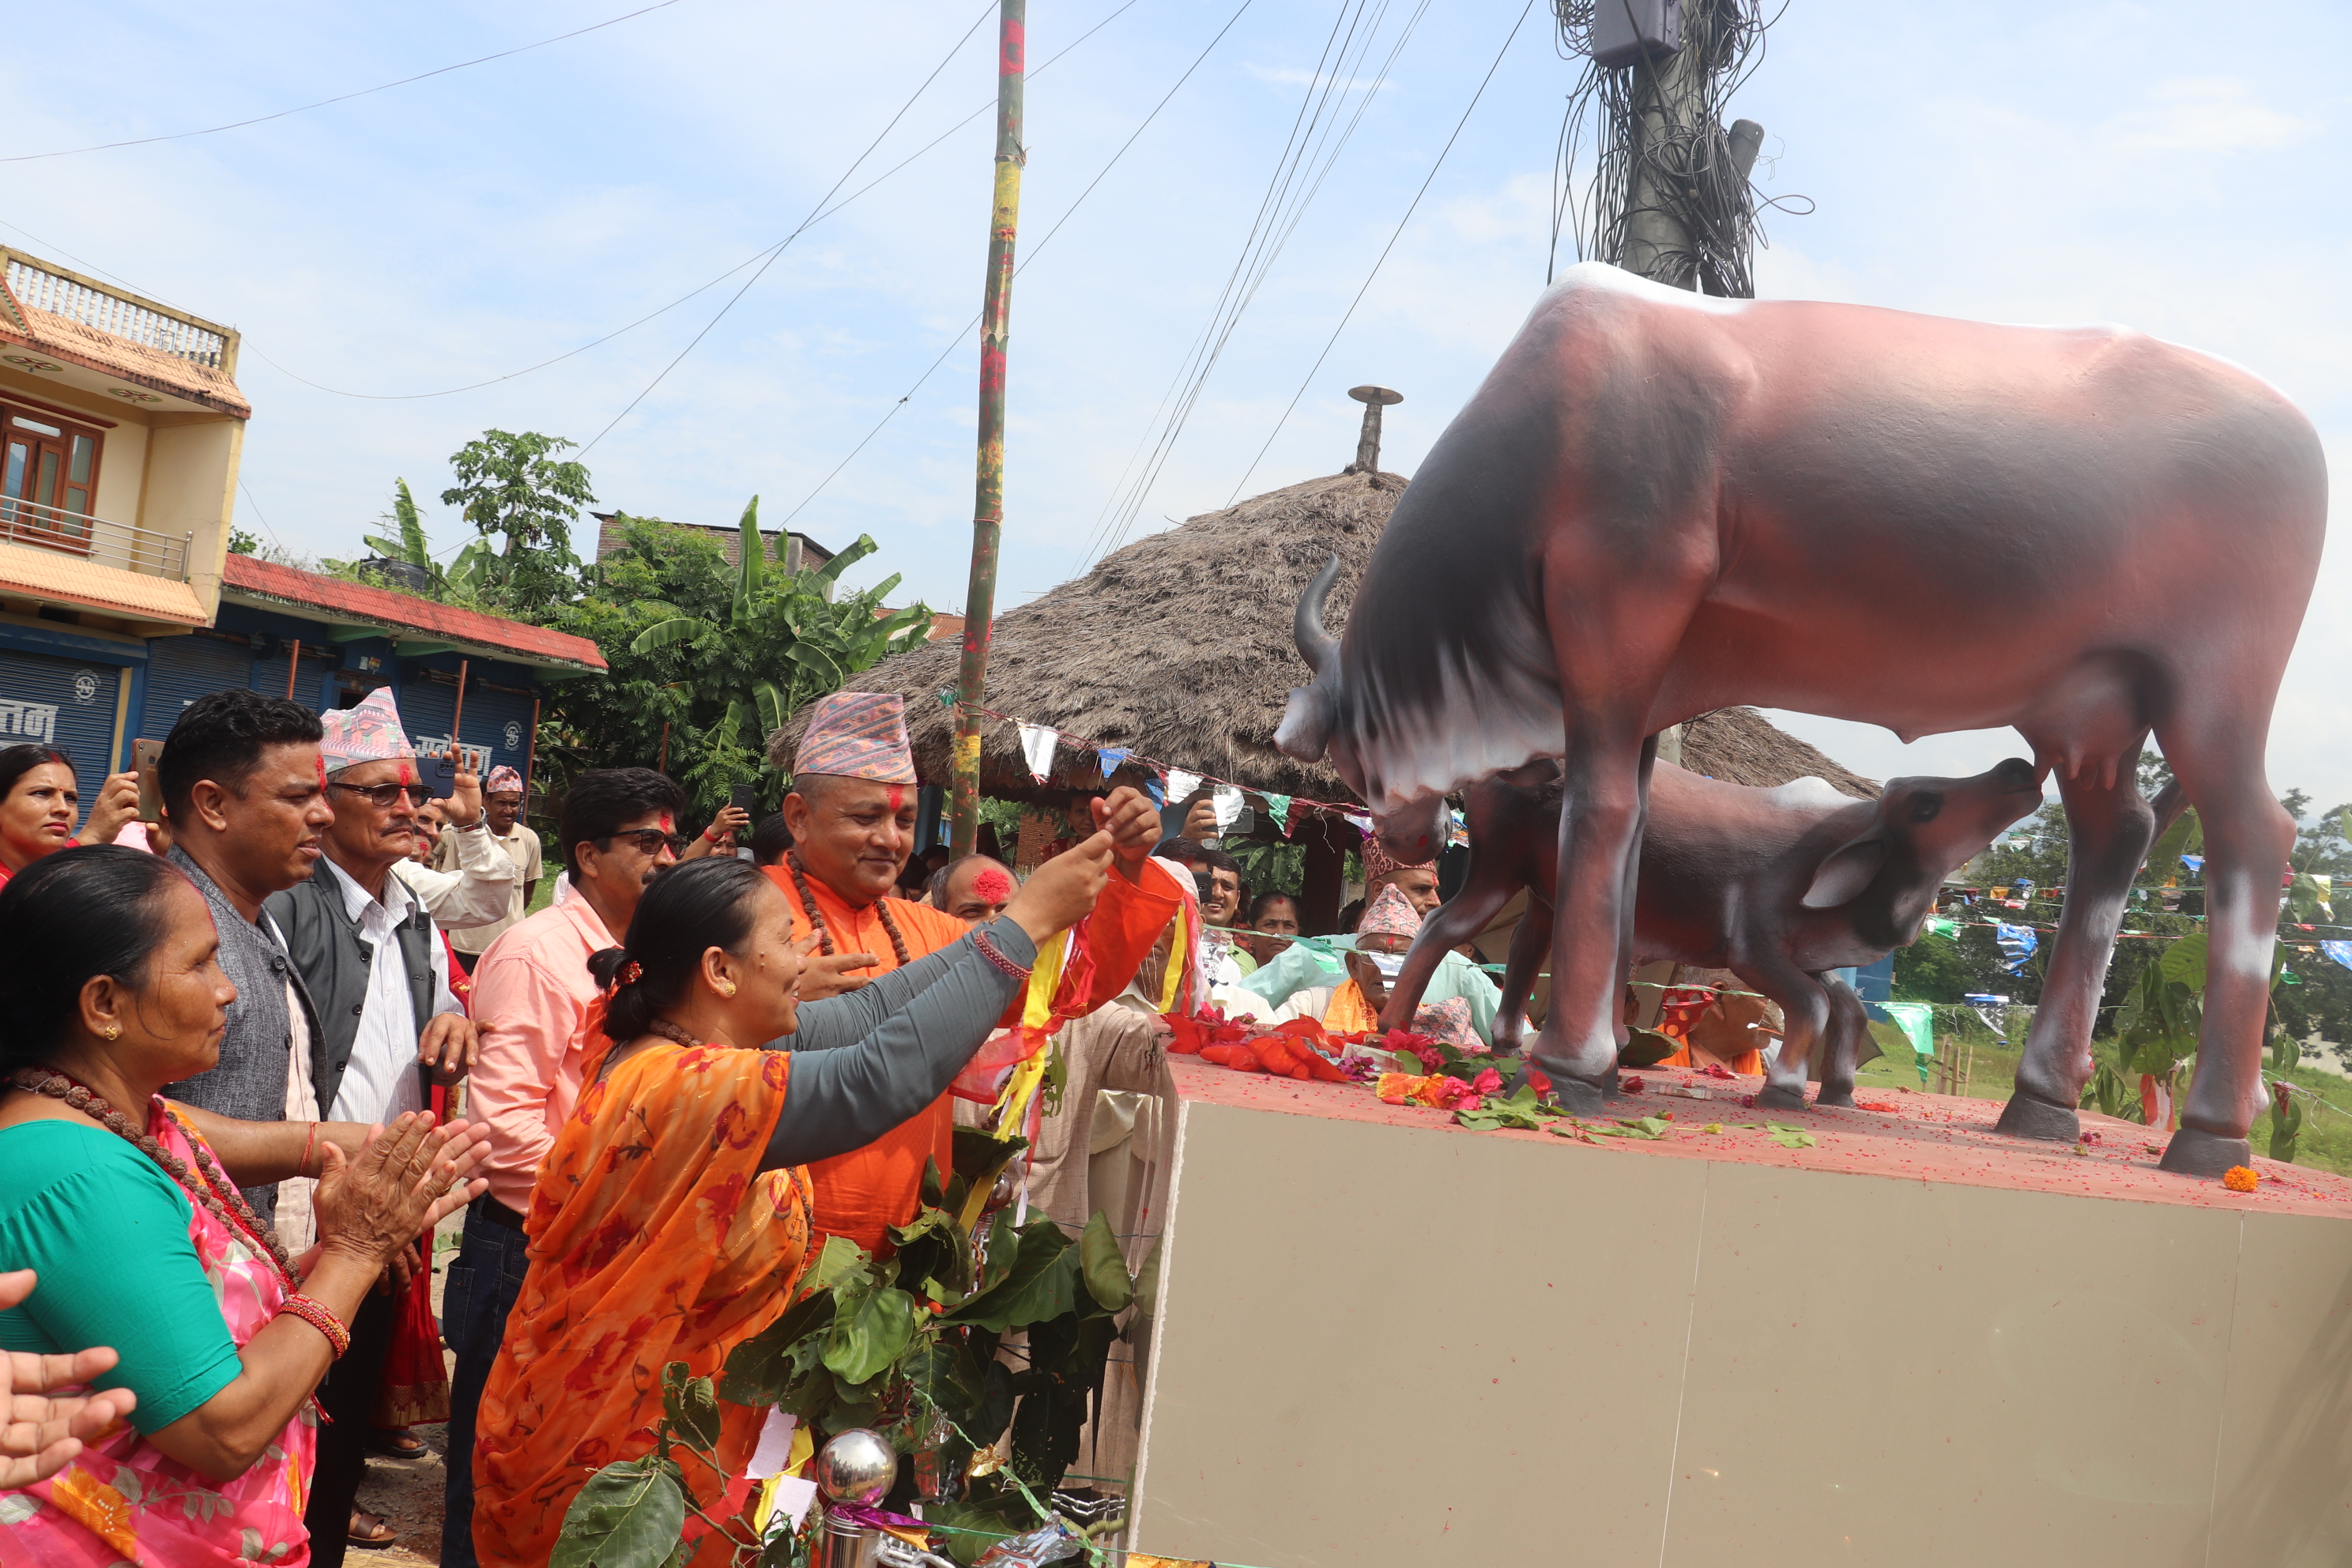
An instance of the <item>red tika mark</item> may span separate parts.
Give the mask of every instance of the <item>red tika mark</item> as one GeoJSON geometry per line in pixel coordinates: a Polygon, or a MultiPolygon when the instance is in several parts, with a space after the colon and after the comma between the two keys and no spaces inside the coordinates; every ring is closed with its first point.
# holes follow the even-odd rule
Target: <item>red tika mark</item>
{"type": "Polygon", "coordinates": [[[672,814],[666,812],[660,816],[660,826],[663,832],[667,833],[674,832],[674,823],[672,814]]]}
{"type": "Polygon", "coordinates": [[[317,777],[319,787],[323,791],[327,784],[327,774],[322,753],[316,759],[317,772],[317,777]]]}
{"type": "Polygon", "coordinates": [[[902,807],[905,796],[905,789],[903,785],[892,784],[888,786],[888,804],[894,814],[902,807]]]}
{"type": "Polygon", "coordinates": [[[992,868],[984,868],[975,874],[973,880],[973,893],[980,900],[992,904],[1009,901],[1014,890],[1011,878],[1002,870],[992,868]]]}
{"type": "Polygon", "coordinates": [[[415,784],[417,776],[410,762],[403,759],[400,763],[399,783],[404,786],[415,784]]]}

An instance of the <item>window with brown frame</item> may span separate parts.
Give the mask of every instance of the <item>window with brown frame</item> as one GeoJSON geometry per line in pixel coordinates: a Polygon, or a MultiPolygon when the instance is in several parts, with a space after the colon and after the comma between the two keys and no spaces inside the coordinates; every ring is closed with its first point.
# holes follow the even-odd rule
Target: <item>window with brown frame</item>
{"type": "Polygon", "coordinates": [[[0,533],[11,540],[82,553],[90,549],[90,525],[103,438],[100,433],[42,409],[32,409],[0,400],[0,533]]]}

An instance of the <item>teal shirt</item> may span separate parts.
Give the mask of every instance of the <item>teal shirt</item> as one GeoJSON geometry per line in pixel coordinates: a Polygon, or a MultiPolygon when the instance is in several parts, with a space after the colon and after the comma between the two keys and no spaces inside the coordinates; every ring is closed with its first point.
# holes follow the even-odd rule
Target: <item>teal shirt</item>
{"type": "Polygon", "coordinates": [[[152,1433],[198,1408],[241,1373],[241,1362],[189,1234],[192,1202],[165,1173],[132,1145],[103,1129],[76,1121],[39,1120],[0,1130],[0,1270],[37,1268],[39,1281],[26,1302],[0,1313],[0,1349],[53,1354],[104,1345],[117,1351],[120,1363],[92,1386],[131,1388],[138,1399],[131,1419],[142,1433],[152,1433]]]}
{"type": "MultiPolygon", "coordinates": [[[[1296,942],[1276,958],[1242,980],[1240,986],[1278,1007],[1301,989],[1343,984],[1347,978],[1343,964],[1335,957],[1327,957],[1296,942]]],[[[1474,1028],[1481,1039],[1491,1045],[1500,988],[1474,962],[1449,949],[1433,974],[1422,998],[1424,1005],[1459,996],[1469,1003],[1474,1028]]]]}

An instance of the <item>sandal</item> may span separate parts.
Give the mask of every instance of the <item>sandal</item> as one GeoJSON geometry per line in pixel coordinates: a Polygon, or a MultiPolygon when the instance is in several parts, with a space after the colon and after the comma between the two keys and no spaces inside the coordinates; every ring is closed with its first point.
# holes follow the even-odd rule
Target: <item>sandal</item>
{"type": "Polygon", "coordinates": [[[352,1511],[348,1538],[350,1546],[369,1550],[382,1549],[394,1544],[398,1539],[397,1533],[386,1521],[364,1509],[355,1506],[352,1511]]]}
{"type": "Polygon", "coordinates": [[[423,1438],[408,1428],[379,1428],[372,1430],[368,1446],[372,1451],[385,1457],[403,1459],[423,1458],[428,1452],[428,1447],[423,1438]]]}

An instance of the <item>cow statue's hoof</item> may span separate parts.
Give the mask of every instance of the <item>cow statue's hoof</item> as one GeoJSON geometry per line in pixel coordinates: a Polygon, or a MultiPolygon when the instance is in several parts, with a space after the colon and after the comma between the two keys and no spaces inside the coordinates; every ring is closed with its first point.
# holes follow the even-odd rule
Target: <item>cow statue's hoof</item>
{"type": "Polygon", "coordinates": [[[1851,1086],[1833,1088],[1824,1085],[1816,1096],[1813,1103],[1817,1107],[1855,1108],[1855,1100],[1851,1086]]]}
{"type": "Polygon", "coordinates": [[[1760,1110],[1803,1110],[1809,1107],[1801,1089],[1792,1089],[1776,1085],[1767,1085],[1757,1097],[1757,1108],[1760,1110]]]}
{"type": "Polygon", "coordinates": [[[1598,1082],[1555,1072],[1546,1073],[1552,1086],[1552,1098],[1567,1116],[1583,1119],[1596,1118],[1604,1114],[1608,1102],[1619,1097],[1613,1069],[1607,1079],[1598,1082]]]}
{"type": "Polygon", "coordinates": [[[2080,1141],[2080,1120],[2075,1109],[2036,1097],[2021,1088],[2014,1092],[1996,1124],[1995,1131],[2011,1136],[2068,1143],[2080,1141]]]}
{"type": "Polygon", "coordinates": [[[2158,1165],[2164,1171],[2206,1178],[2218,1177],[2232,1167],[2251,1165],[2252,1155],[2248,1139],[2223,1137],[2185,1126],[2173,1132],[2158,1165]]]}

